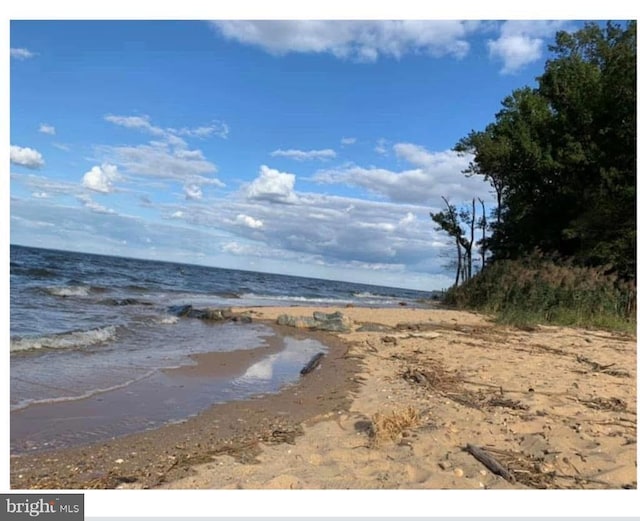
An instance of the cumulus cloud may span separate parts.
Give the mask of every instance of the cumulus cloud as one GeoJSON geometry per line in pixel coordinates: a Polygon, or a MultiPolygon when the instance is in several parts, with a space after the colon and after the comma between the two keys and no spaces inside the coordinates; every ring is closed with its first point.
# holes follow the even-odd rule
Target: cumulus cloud
{"type": "Polygon", "coordinates": [[[200,186],[191,182],[190,184],[185,185],[183,189],[184,189],[185,197],[190,200],[198,200],[202,199],[202,190],[200,186]]]}
{"type": "Polygon", "coordinates": [[[351,59],[362,62],[374,62],[381,56],[389,56],[399,59],[407,54],[424,53],[438,57],[447,55],[461,58],[466,55],[470,46],[466,38],[476,29],[477,24],[468,22],[439,20],[427,21],[414,20],[394,21],[318,21],[289,20],[285,21],[218,21],[211,24],[227,39],[259,47],[272,54],[280,55],[292,52],[305,53],[329,53],[341,59],[351,59]]]}
{"type": "Polygon", "coordinates": [[[351,145],[356,143],[357,139],[353,137],[346,137],[341,139],[341,145],[346,146],[351,145]]]}
{"type": "Polygon", "coordinates": [[[517,72],[525,66],[542,58],[546,40],[550,38],[566,23],[562,21],[505,21],[500,28],[500,34],[498,38],[487,42],[490,56],[504,62],[500,74],[512,74],[517,72]]]}
{"type": "Polygon", "coordinates": [[[408,212],[399,222],[400,227],[401,226],[407,226],[415,222],[416,220],[416,215],[412,212],[408,212]]]}
{"type": "Polygon", "coordinates": [[[352,186],[358,186],[398,203],[420,203],[438,206],[440,197],[444,195],[455,200],[467,201],[476,196],[489,198],[488,193],[488,185],[478,177],[467,178],[461,173],[468,165],[471,158],[465,155],[461,156],[452,150],[437,152],[431,152],[418,145],[407,143],[400,143],[393,146],[396,156],[411,164],[414,168],[397,172],[382,168],[347,165],[337,168],[318,171],[313,179],[320,183],[339,184],[343,183],[352,186]]]}
{"type": "Polygon", "coordinates": [[[10,48],[10,54],[11,58],[20,60],[24,60],[32,58],[36,56],[37,54],[25,48],[10,48]]]}
{"type": "Polygon", "coordinates": [[[235,220],[235,223],[253,229],[258,229],[263,228],[264,225],[263,221],[254,218],[248,215],[242,214],[238,214],[235,220]]]}
{"type": "Polygon", "coordinates": [[[50,135],[54,135],[56,134],[55,127],[52,126],[44,123],[41,123],[39,127],[39,132],[42,133],[50,135]]]}
{"type": "Polygon", "coordinates": [[[11,145],[10,148],[10,162],[13,164],[23,166],[32,169],[38,169],[44,165],[44,161],[42,155],[37,150],[30,148],[11,145]]]}
{"type": "Polygon", "coordinates": [[[113,183],[121,178],[117,168],[115,165],[105,163],[100,166],[95,166],[91,168],[91,170],[85,173],[82,180],[82,185],[90,190],[103,193],[109,193],[113,191],[113,183]]]}
{"type": "Polygon", "coordinates": [[[294,149],[283,150],[279,149],[272,152],[270,155],[274,157],[284,157],[293,159],[299,161],[316,160],[314,159],[325,160],[336,158],[336,153],[333,149],[311,150],[306,151],[294,149]]]}
{"type": "Polygon", "coordinates": [[[274,203],[292,203],[296,202],[297,198],[294,192],[295,175],[270,168],[265,165],[261,165],[259,177],[250,183],[246,188],[246,195],[249,199],[266,201],[274,203]]]}

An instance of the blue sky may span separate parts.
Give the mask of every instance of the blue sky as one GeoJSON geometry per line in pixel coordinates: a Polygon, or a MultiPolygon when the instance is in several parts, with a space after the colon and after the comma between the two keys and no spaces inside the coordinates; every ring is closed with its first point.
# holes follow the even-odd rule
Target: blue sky
{"type": "Polygon", "coordinates": [[[451,152],[451,147],[473,129],[482,130],[500,108],[500,101],[514,89],[534,82],[544,67],[548,46],[558,29],[579,29],[578,21],[286,21],[11,21],[10,32],[11,243],[432,290],[449,286],[452,273],[442,267],[452,250],[445,237],[435,231],[428,212],[440,209],[442,195],[456,204],[466,204],[475,196],[493,202],[489,187],[478,178],[467,179],[461,172],[471,159],[451,152]]]}

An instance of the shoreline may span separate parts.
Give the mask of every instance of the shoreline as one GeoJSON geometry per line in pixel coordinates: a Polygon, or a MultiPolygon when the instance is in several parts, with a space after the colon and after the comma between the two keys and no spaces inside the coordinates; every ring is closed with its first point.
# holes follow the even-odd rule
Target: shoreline
{"type": "MultiPolygon", "coordinates": [[[[314,337],[330,348],[319,368],[277,393],[213,406],[197,416],[182,422],[88,446],[10,457],[11,489],[170,488],[186,489],[263,488],[434,488],[636,488],[636,339],[613,333],[546,326],[527,331],[496,325],[476,313],[424,308],[337,308],[353,323],[350,333],[317,332],[274,324],[279,314],[310,317],[316,307],[238,307],[234,312],[251,312],[254,319],[290,336],[314,337]],[[469,445],[483,447],[514,472],[513,482],[495,475],[464,449],[469,445]]],[[[202,355],[199,365],[187,367],[186,371],[214,371],[209,355],[202,355]]]]}

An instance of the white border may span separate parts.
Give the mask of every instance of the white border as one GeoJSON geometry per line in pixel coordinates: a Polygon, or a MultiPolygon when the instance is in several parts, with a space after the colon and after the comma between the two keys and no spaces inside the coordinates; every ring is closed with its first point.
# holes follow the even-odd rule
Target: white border
{"type": "MultiPolygon", "coordinates": [[[[414,517],[441,516],[498,517],[518,514],[526,516],[607,517],[640,515],[640,495],[637,491],[429,491],[176,491],[152,490],[148,491],[78,491],[85,493],[85,516],[90,517],[201,517],[228,516],[282,517],[327,516],[356,517],[414,517]]],[[[325,0],[310,7],[307,2],[263,1],[202,2],[189,0],[171,3],[153,3],[118,0],[101,3],[91,2],[30,0],[9,1],[0,6],[4,16],[0,28],[3,51],[0,62],[3,72],[9,70],[9,19],[279,19],[311,18],[324,19],[392,19],[413,18],[436,19],[637,19],[637,6],[627,1],[588,2],[539,0],[525,4],[500,2],[495,0],[442,2],[417,8],[415,0],[400,0],[375,4],[354,2],[348,6],[344,0],[325,0]]],[[[2,76],[5,93],[0,128],[3,145],[1,154],[3,169],[0,190],[4,198],[2,260],[5,276],[8,272],[9,211],[8,148],[9,138],[8,97],[9,83],[8,74],[2,76]]],[[[8,421],[4,421],[2,431],[0,490],[17,493],[22,491],[9,490],[8,464],[9,460],[8,421]]],[[[8,280],[3,278],[3,310],[2,319],[4,338],[8,342],[8,280]]],[[[8,397],[8,363],[5,357],[3,387],[8,397]]],[[[4,418],[8,419],[8,399],[3,405],[4,418]]]]}

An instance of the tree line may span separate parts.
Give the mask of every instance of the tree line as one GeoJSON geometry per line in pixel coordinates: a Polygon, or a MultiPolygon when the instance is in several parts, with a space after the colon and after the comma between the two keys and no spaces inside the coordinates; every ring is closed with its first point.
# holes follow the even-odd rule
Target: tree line
{"type": "Polygon", "coordinates": [[[535,86],[516,89],[501,102],[502,108],[484,130],[472,131],[455,145],[454,150],[462,154],[471,154],[473,159],[463,174],[470,176],[479,175],[490,184],[496,198],[488,223],[484,201],[478,200],[482,210],[476,215],[476,199],[467,207],[458,208],[444,198],[444,210],[430,214],[437,227],[451,237],[457,252],[456,285],[472,277],[473,248],[479,249],[481,268],[488,262],[503,259],[518,259],[535,252],[572,260],[577,266],[605,267],[625,281],[636,278],[636,21],[622,24],[609,22],[604,25],[589,23],[575,32],[560,31],[549,49],[552,54],[535,86]]]}

